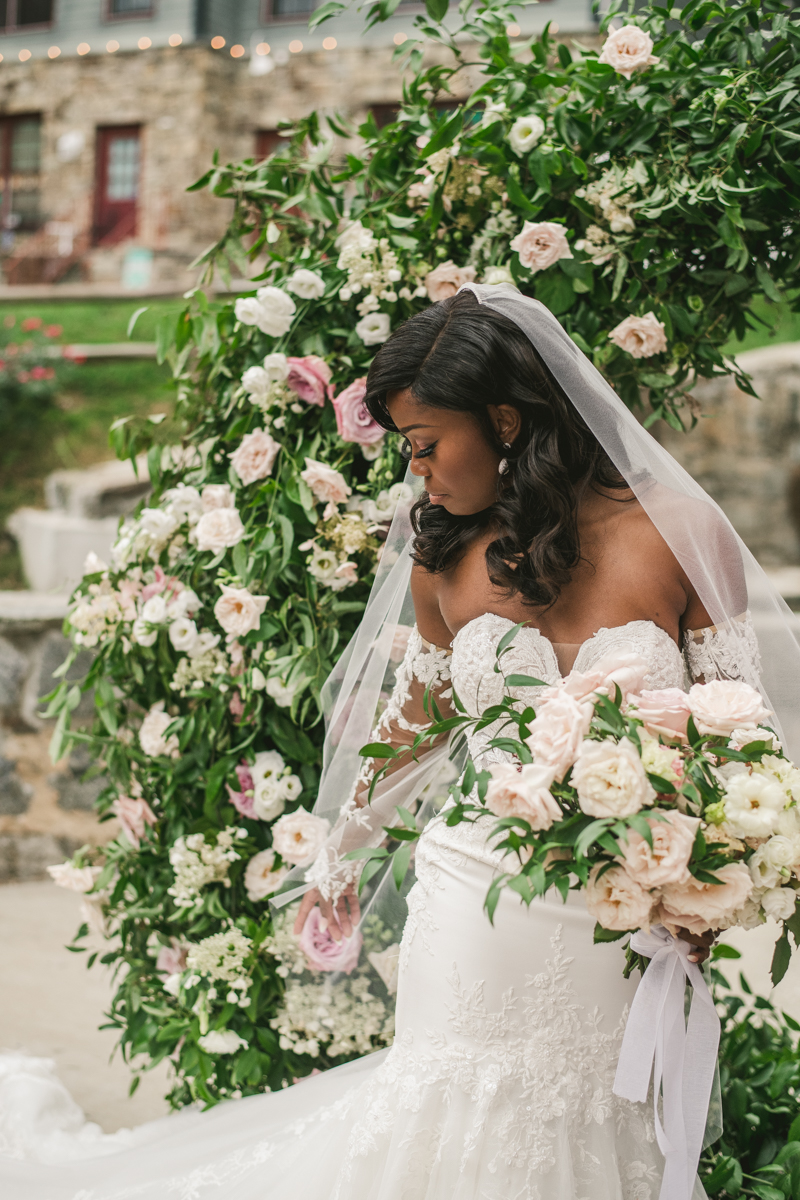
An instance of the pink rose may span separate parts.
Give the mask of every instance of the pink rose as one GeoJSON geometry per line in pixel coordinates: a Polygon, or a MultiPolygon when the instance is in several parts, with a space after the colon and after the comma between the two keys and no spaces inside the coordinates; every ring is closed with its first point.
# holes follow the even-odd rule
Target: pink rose
{"type": "Polygon", "coordinates": [[[688,702],[699,733],[703,734],[728,737],[735,730],[743,728],[754,728],[771,714],[764,706],[759,692],[747,683],[730,680],[717,680],[704,684],[694,684],[688,694],[688,702]]]}
{"type": "Polygon", "coordinates": [[[644,317],[630,316],[625,319],[609,333],[609,339],[635,359],[648,358],[667,350],[667,342],[663,323],[658,320],[653,312],[649,312],[644,317]]]}
{"type": "Polygon", "coordinates": [[[138,849],[146,827],[155,825],[157,819],[145,799],[120,795],[111,807],[121,824],[123,831],[133,846],[138,849]]]}
{"type": "Polygon", "coordinates": [[[565,691],[559,689],[560,694],[550,699],[540,707],[539,713],[530,726],[531,732],[527,742],[537,766],[542,765],[552,769],[555,779],[561,782],[569,769],[573,765],[590,726],[593,714],[593,705],[589,703],[580,703],[565,691]]]}
{"type": "Polygon", "coordinates": [[[653,41],[647,32],[637,26],[626,25],[611,32],[604,45],[598,61],[612,66],[614,70],[629,80],[633,72],[642,70],[652,65],[657,64],[660,60],[652,55],[653,41]]]}
{"type": "Polygon", "coordinates": [[[536,222],[525,221],[522,230],[510,243],[510,249],[517,251],[521,265],[534,273],[548,268],[561,259],[573,258],[568,242],[564,226],[551,222],[536,222]]]}
{"type": "Polygon", "coordinates": [[[186,965],[187,947],[180,944],[176,939],[172,937],[170,946],[161,946],[156,960],[156,972],[163,975],[169,976],[182,973],[186,965]]]}
{"type": "Polygon", "coordinates": [[[642,720],[647,730],[655,736],[661,735],[670,739],[680,738],[686,741],[688,717],[692,714],[687,694],[676,687],[656,690],[644,690],[638,695],[629,696],[629,702],[636,707],[635,716],[642,720]]]}
{"type": "Polygon", "coordinates": [[[299,944],[312,970],[351,974],[358,963],[363,939],[360,931],[356,930],[350,938],[343,937],[341,942],[335,942],[326,926],[323,930],[320,926],[321,915],[318,908],[314,907],[309,914],[299,938],[299,944]]]}
{"type": "Polygon", "coordinates": [[[141,600],[145,602],[154,596],[160,594],[166,589],[167,583],[167,578],[162,568],[158,566],[155,567],[155,580],[141,589],[141,600]]]}
{"type": "Polygon", "coordinates": [[[351,489],[341,473],[324,463],[306,457],[306,465],[300,476],[313,493],[316,499],[337,505],[345,502],[351,493],[351,489]]]}
{"type": "Polygon", "coordinates": [[[726,928],[731,922],[734,914],[750,897],[754,885],[749,869],[743,863],[732,863],[715,870],[714,875],[720,880],[719,884],[706,884],[691,876],[685,883],[668,885],[663,890],[658,919],[674,934],[680,927],[699,934],[711,929],[726,928]]]}
{"type": "Polygon", "coordinates": [[[653,844],[652,849],[643,836],[633,829],[628,829],[628,843],[623,845],[622,861],[629,875],[647,890],[669,884],[684,884],[690,879],[688,866],[700,820],[674,811],[654,810],[653,815],[646,818],[651,831],[653,844]]]}
{"type": "Polygon", "coordinates": [[[494,766],[491,771],[492,777],[487,789],[486,800],[487,807],[498,817],[520,817],[528,821],[534,831],[549,829],[556,820],[560,820],[563,815],[559,805],[550,792],[554,777],[553,769],[544,765],[525,764],[520,771],[512,763],[503,763],[494,766]]]}
{"type": "Polygon", "coordinates": [[[227,708],[235,720],[239,721],[244,714],[245,708],[239,691],[237,688],[232,695],[227,708]]]}
{"type": "Polygon", "coordinates": [[[475,281],[476,270],[472,267],[459,268],[451,260],[447,260],[428,273],[424,282],[431,302],[437,302],[454,295],[466,283],[475,281]]]}
{"type": "Polygon", "coordinates": [[[613,699],[615,694],[615,685],[619,686],[623,700],[632,692],[640,692],[644,685],[649,669],[648,661],[640,655],[629,651],[615,651],[601,657],[594,667],[594,672],[599,672],[603,677],[603,682],[598,690],[608,695],[613,699]]]}
{"type": "Polygon", "coordinates": [[[227,783],[226,785],[229,799],[238,812],[244,817],[255,820],[257,817],[254,808],[254,794],[253,789],[238,791],[234,791],[227,783]]]}
{"type": "Polygon", "coordinates": [[[386,431],[374,421],[364,405],[364,397],[366,393],[366,376],[355,381],[332,400],[336,418],[338,434],[343,440],[363,445],[371,445],[381,440],[386,431]]]}
{"type": "Polygon", "coordinates": [[[331,370],[327,363],[315,354],[302,357],[287,357],[288,373],[286,385],[303,400],[310,404],[323,406],[326,396],[332,399],[331,370]]]}
{"type": "Polygon", "coordinates": [[[235,772],[241,788],[246,791],[254,789],[254,783],[249,764],[243,762],[235,767],[235,772]]]}
{"type": "Polygon", "coordinates": [[[649,927],[653,905],[653,897],[620,866],[612,866],[601,875],[602,866],[598,864],[591,872],[586,889],[586,900],[589,913],[604,928],[610,930],[632,930],[649,927]]]}
{"type": "Polygon", "coordinates": [[[270,475],[277,455],[280,449],[280,444],[272,438],[270,434],[261,429],[257,429],[245,435],[230,460],[232,467],[244,484],[250,484],[270,475]]]}

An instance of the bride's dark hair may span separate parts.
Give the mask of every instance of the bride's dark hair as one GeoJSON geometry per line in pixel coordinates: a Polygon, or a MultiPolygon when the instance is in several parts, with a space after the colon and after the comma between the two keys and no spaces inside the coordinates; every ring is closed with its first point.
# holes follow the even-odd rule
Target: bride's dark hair
{"type": "Polygon", "coordinates": [[[509,461],[508,473],[498,476],[498,497],[491,507],[474,515],[456,516],[422,496],[412,508],[415,561],[429,572],[440,572],[456,564],[476,535],[491,526],[499,531],[485,552],[491,583],[535,606],[548,606],[556,600],[581,558],[577,521],[578,503],[587,486],[626,490],[627,484],[538,355],[525,333],[505,315],[481,305],[469,290],[439,302],[405,322],[379,350],[369,370],[365,404],[372,417],[387,430],[396,430],[386,405],[389,393],[410,388],[415,399],[425,405],[467,413],[475,419],[488,444],[509,461]],[[513,405],[521,415],[521,429],[509,451],[502,446],[491,422],[488,405],[513,405]]]}

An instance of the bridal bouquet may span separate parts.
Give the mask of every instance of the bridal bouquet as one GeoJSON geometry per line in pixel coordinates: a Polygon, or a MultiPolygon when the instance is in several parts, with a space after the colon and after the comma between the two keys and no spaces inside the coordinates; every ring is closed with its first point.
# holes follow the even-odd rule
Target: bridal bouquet
{"type": "MultiPolygon", "coordinates": [[[[771,969],[774,983],[784,976],[790,958],[789,931],[800,941],[800,912],[796,907],[800,876],[800,770],[785,756],[759,692],[745,682],[716,681],[681,689],[645,690],[647,662],[634,653],[608,655],[591,673],[572,672],[555,687],[516,673],[505,678],[505,699],[472,719],[453,697],[458,716],[442,720],[433,703],[434,724],[417,738],[415,749],[448,727],[494,734],[486,748],[505,751],[509,759],[479,770],[470,760],[440,817],[450,826],[493,814],[498,820],[490,835],[496,849],[505,850],[509,868],[493,880],[485,902],[491,918],[503,887],[514,889],[527,904],[555,886],[565,898],[569,888],[583,888],[589,911],[596,919],[595,941],[617,940],[629,932],[660,924],[674,934],[680,927],[696,934],[739,926],[750,929],[772,916],[782,927],[771,969]],[[510,690],[543,687],[535,708],[522,706],[510,690]]],[[[497,671],[516,631],[511,630],[498,647],[497,671]]],[[[412,828],[387,831],[407,841],[412,828]]]]}

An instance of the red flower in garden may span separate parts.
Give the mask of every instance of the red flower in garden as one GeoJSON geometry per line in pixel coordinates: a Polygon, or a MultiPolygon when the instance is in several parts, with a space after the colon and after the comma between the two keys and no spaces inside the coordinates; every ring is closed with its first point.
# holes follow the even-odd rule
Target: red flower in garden
{"type": "Polygon", "coordinates": [[[21,323],[21,328],[25,331],[32,331],[40,329],[42,326],[42,319],[38,317],[30,317],[25,319],[21,323]]]}

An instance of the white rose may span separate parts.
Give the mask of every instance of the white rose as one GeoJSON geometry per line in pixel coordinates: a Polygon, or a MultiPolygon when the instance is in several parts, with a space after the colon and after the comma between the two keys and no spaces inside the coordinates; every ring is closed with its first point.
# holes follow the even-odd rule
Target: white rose
{"type": "Polygon", "coordinates": [[[591,872],[586,889],[586,902],[589,913],[603,928],[611,930],[630,930],[648,928],[653,904],[653,897],[620,866],[612,866],[599,875],[602,868],[599,863],[591,872]]]}
{"type": "Polygon", "coordinates": [[[231,465],[243,483],[247,485],[265,478],[270,475],[277,455],[280,449],[280,444],[262,429],[257,429],[245,435],[230,459],[231,465]]]}
{"type": "Polygon", "coordinates": [[[70,861],[59,864],[47,866],[47,872],[58,886],[83,894],[90,891],[101,872],[102,868],[98,866],[75,867],[70,861]]]}
{"type": "Polygon", "coordinates": [[[140,528],[156,543],[166,542],[179,527],[179,522],[173,513],[157,508],[145,508],[140,515],[139,520],[140,528]]]}
{"type": "Polygon", "coordinates": [[[262,398],[268,394],[272,382],[267,371],[263,367],[257,366],[252,366],[246,370],[242,376],[241,383],[247,393],[252,396],[256,396],[262,398]]]}
{"type": "Polygon", "coordinates": [[[159,624],[164,622],[167,618],[167,604],[163,596],[158,594],[147,600],[142,609],[142,619],[152,624],[159,624]]]}
{"type": "Polygon", "coordinates": [[[150,647],[154,645],[158,637],[158,630],[152,627],[141,618],[137,618],[133,623],[132,630],[132,636],[135,643],[143,647],[150,647]]]}
{"type": "Polygon", "coordinates": [[[491,777],[486,794],[486,806],[498,817],[521,817],[528,821],[534,831],[550,829],[554,821],[560,820],[563,814],[557,802],[549,790],[555,779],[555,769],[542,765],[526,764],[519,770],[511,763],[501,763],[491,769],[491,777]]]}
{"type": "Polygon", "coordinates": [[[234,588],[221,584],[222,596],[218,599],[214,607],[214,615],[227,634],[240,637],[258,629],[269,598],[268,596],[253,596],[248,589],[234,588]]]}
{"type": "Polygon", "coordinates": [[[387,340],[390,334],[390,318],[388,314],[381,312],[373,312],[362,317],[355,327],[355,332],[366,346],[382,344],[387,340]]]}
{"type": "Polygon", "coordinates": [[[521,231],[510,243],[510,249],[518,253],[521,265],[534,273],[549,267],[559,260],[573,257],[564,226],[551,222],[531,222],[526,220],[521,231]]]}
{"type": "Polygon", "coordinates": [[[275,852],[269,848],[258,853],[251,858],[247,865],[244,878],[248,899],[254,902],[258,902],[279,889],[287,873],[287,869],[283,867],[275,867],[275,852]]]}
{"type": "Polygon", "coordinates": [[[198,633],[195,622],[187,617],[179,617],[170,624],[168,632],[171,644],[179,652],[191,653],[197,641],[198,633]]]}
{"type": "Polygon", "coordinates": [[[588,815],[596,817],[622,817],[632,815],[655,799],[656,794],[648,780],[640,757],[633,743],[624,737],[618,744],[610,741],[584,741],[572,772],[571,782],[576,788],[581,809],[588,815]]]}
{"type": "Polygon", "coordinates": [[[273,847],[285,862],[301,866],[311,865],[321,850],[329,831],[329,822],[302,809],[293,813],[282,816],[273,827],[273,847]]]}
{"type": "Polygon", "coordinates": [[[667,350],[667,342],[663,323],[658,320],[654,313],[650,312],[642,317],[632,315],[626,318],[608,334],[609,339],[635,359],[648,358],[667,350]]]}
{"type": "Polygon", "coordinates": [[[163,500],[168,506],[171,513],[178,514],[185,520],[195,523],[202,513],[202,504],[198,490],[194,487],[180,483],[174,488],[167,490],[163,496],[163,500]]]}
{"type": "MultiPolygon", "coordinates": [[[[776,828],[777,833],[791,838],[800,837],[800,812],[796,805],[790,805],[779,816],[776,828]]],[[[800,854],[797,859],[800,861],[800,854]]]]}
{"type": "Polygon", "coordinates": [[[164,701],[160,701],[153,705],[145,717],[139,731],[139,740],[143,752],[150,757],[155,757],[166,755],[176,758],[179,756],[179,745],[177,736],[173,733],[167,740],[164,736],[166,729],[172,722],[174,718],[164,711],[164,701]]]}
{"type": "Polygon", "coordinates": [[[774,755],[765,755],[761,762],[753,764],[754,773],[762,773],[778,782],[789,799],[800,800],[800,770],[790,761],[774,755]]]}
{"type": "Polygon", "coordinates": [[[309,300],[321,298],[325,291],[325,283],[321,276],[315,272],[305,268],[298,268],[285,282],[285,287],[302,299],[309,300]]]}
{"type": "Polygon", "coordinates": [[[615,71],[630,80],[632,73],[656,64],[661,60],[652,55],[653,41],[647,32],[637,26],[626,25],[611,32],[604,45],[598,61],[612,66],[615,71]]]}
{"type": "Polygon", "coordinates": [[[341,473],[321,462],[305,457],[306,468],[299,474],[317,499],[335,504],[343,503],[351,493],[351,489],[341,473]]]}
{"type": "Polygon", "coordinates": [[[260,820],[271,821],[278,817],[284,811],[286,800],[280,785],[280,780],[273,777],[254,781],[253,808],[255,814],[260,820]]]}
{"type": "Polygon", "coordinates": [[[530,115],[517,118],[514,122],[508,134],[508,141],[516,154],[523,155],[535,146],[545,131],[545,122],[537,115],[530,115]]]}
{"type": "Polygon", "coordinates": [[[756,850],[747,864],[756,887],[771,888],[787,881],[793,869],[800,861],[800,843],[797,839],[778,834],[769,839],[756,850]]]}
{"type": "Polygon", "coordinates": [[[214,1030],[198,1038],[198,1043],[207,1053],[215,1055],[232,1054],[243,1048],[247,1048],[247,1042],[232,1030],[214,1030]]]}
{"type": "Polygon", "coordinates": [[[235,509],[235,497],[232,489],[229,484],[210,484],[203,488],[201,495],[202,506],[205,513],[221,509],[235,509]]]}
{"type": "Polygon", "coordinates": [[[795,912],[797,894],[792,888],[784,887],[774,887],[768,889],[761,898],[761,906],[765,914],[777,921],[784,921],[789,919],[795,912]]]}
{"type": "Polygon", "coordinates": [[[727,742],[731,748],[739,750],[756,741],[765,741],[776,753],[782,749],[782,745],[773,730],[765,727],[758,727],[754,729],[750,728],[734,729],[727,742]]]}
{"type": "Polygon", "coordinates": [[[284,291],[273,286],[259,288],[255,298],[238,298],[235,304],[235,316],[244,324],[257,326],[264,333],[273,337],[279,337],[288,332],[296,309],[294,302],[284,291]]]}
{"type": "Polygon", "coordinates": [[[229,507],[206,512],[198,523],[195,534],[198,550],[216,553],[228,547],[232,547],[243,539],[245,531],[237,510],[229,507]]]}
{"type": "Polygon", "coordinates": [[[263,358],[263,368],[267,374],[270,383],[280,383],[287,379],[289,372],[289,366],[287,357],[284,353],[278,352],[272,352],[263,358]]]}
{"type": "Polygon", "coordinates": [[[771,714],[764,706],[760,693],[748,684],[740,681],[726,680],[717,680],[704,684],[693,684],[688,693],[689,703],[698,731],[703,734],[728,737],[733,731],[742,727],[751,727],[755,730],[759,722],[771,714]]]}
{"type": "Polygon", "coordinates": [[[735,775],[727,781],[724,802],[725,821],[732,832],[738,837],[767,837],[775,831],[780,814],[786,806],[787,798],[780,785],[767,776],[744,772],[735,775]]]}
{"type": "Polygon", "coordinates": [[[553,770],[555,779],[561,782],[574,763],[581,749],[583,739],[588,732],[593,715],[592,703],[578,701],[563,688],[553,688],[545,703],[541,703],[537,716],[530,726],[530,735],[526,741],[537,764],[546,766],[553,770]]]}

